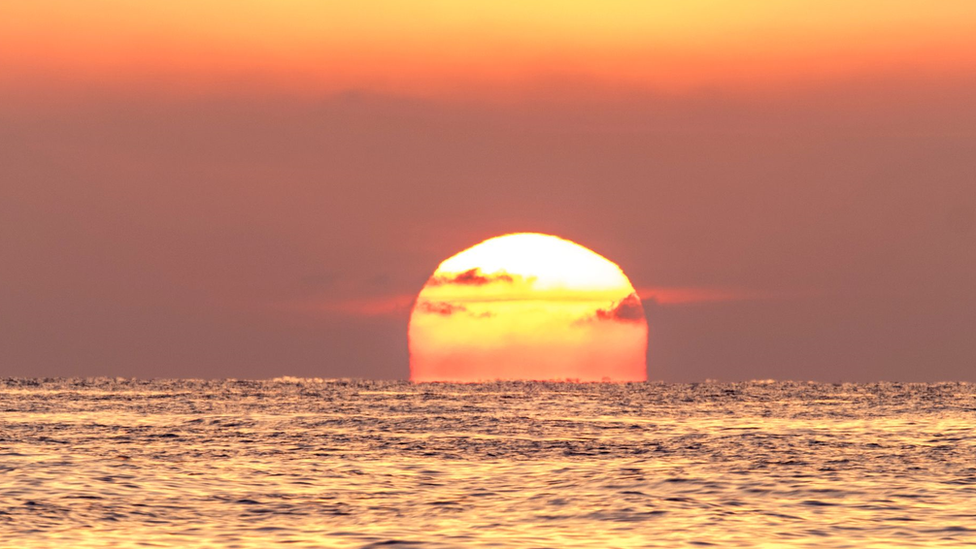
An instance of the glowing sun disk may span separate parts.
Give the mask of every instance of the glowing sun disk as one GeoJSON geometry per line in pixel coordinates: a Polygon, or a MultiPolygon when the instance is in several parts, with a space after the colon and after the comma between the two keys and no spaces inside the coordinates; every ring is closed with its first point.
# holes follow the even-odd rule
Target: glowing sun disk
{"type": "Polygon", "coordinates": [[[578,244],[551,235],[520,233],[491,238],[442,262],[421,292],[411,315],[409,334],[412,381],[473,381],[499,379],[559,379],[637,381],[646,379],[646,351],[647,327],[641,303],[627,277],[616,264],[578,244]]]}

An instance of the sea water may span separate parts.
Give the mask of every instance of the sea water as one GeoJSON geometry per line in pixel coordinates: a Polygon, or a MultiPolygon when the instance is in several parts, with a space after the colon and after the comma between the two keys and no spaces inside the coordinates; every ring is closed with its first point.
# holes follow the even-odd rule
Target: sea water
{"type": "Polygon", "coordinates": [[[228,381],[87,379],[39,380],[0,380],[0,546],[5,547],[308,547],[858,547],[959,546],[976,544],[976,386],[964,384],[830,384],[769,382],[681,384],[486,383],[470,385],[318,380],[228,381]]]}

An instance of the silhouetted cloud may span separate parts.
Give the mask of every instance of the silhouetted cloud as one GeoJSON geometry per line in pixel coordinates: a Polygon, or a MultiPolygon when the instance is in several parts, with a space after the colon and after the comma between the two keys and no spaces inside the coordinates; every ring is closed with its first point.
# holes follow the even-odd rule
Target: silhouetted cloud
{"type": "Polygon", "coordinates": [[[440,275],[432,277],[428,283],[429,286],[438,286],[452,284],[474,286],[480,286],[497,282],[510,283],[514,282],[513,276],[503,272],[491,274],[483,274],[478,268],[474,268],[455,275],[449,276],[440,275]]]}
{"type": "Polygon", "coordinates": [[[641,302],[636,293],[632,293],[611,307],[606,309],[598,309],[595,315],[595,319],[600,320],[611,320],[625,322],[641,322],[644,318],[644,312],[641,302]]]}

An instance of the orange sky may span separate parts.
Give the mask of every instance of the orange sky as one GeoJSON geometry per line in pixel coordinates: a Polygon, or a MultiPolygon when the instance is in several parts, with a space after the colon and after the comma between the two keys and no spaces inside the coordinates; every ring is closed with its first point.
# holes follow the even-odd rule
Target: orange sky
{"type": "Polygon", "coordinates": [[[397,0],[352,2],[189,0],[153,2],[56,0],[4,3],[0,25],[0,85],[9,88],[31,88],[53,80],[70,84],[196,92],[251,84],[303,94],[355,89],[425,95],[478,92],[489,97],[586,78],[604,85],[673,90],[716,85],[752,89],[869,73],[970,75],[976,67],[976,3],[966,0],[947,0],[922,6],[916,1],[886,0],[802,2],[697,0],[678,2],[545,0],[536,2],[397,0]]]}

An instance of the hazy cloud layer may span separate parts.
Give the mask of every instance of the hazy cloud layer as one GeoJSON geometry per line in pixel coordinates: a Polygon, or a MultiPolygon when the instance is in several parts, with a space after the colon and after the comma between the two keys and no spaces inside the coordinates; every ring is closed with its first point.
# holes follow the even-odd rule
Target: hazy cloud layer
{"type": "Polygon", "coordinates": [[[758,96],[704,88],[680,94],[626,93],[569,99],[554,93],[501,103],[416,100],[351,92],[310,98],[234,89],[172,99],[70,88],[0,98],[0,375],[92,375],[229,377],[319,376],[406,377],[409,303],[442,260],[487,237],[517,231],[550,232],[576,241],[619,263],[637,288],[733,288],[739,299],[647,299],[650,379],[976,380],[976,113],[972,100],[976,83],[893,79],[847,80],[758,96]]]}

